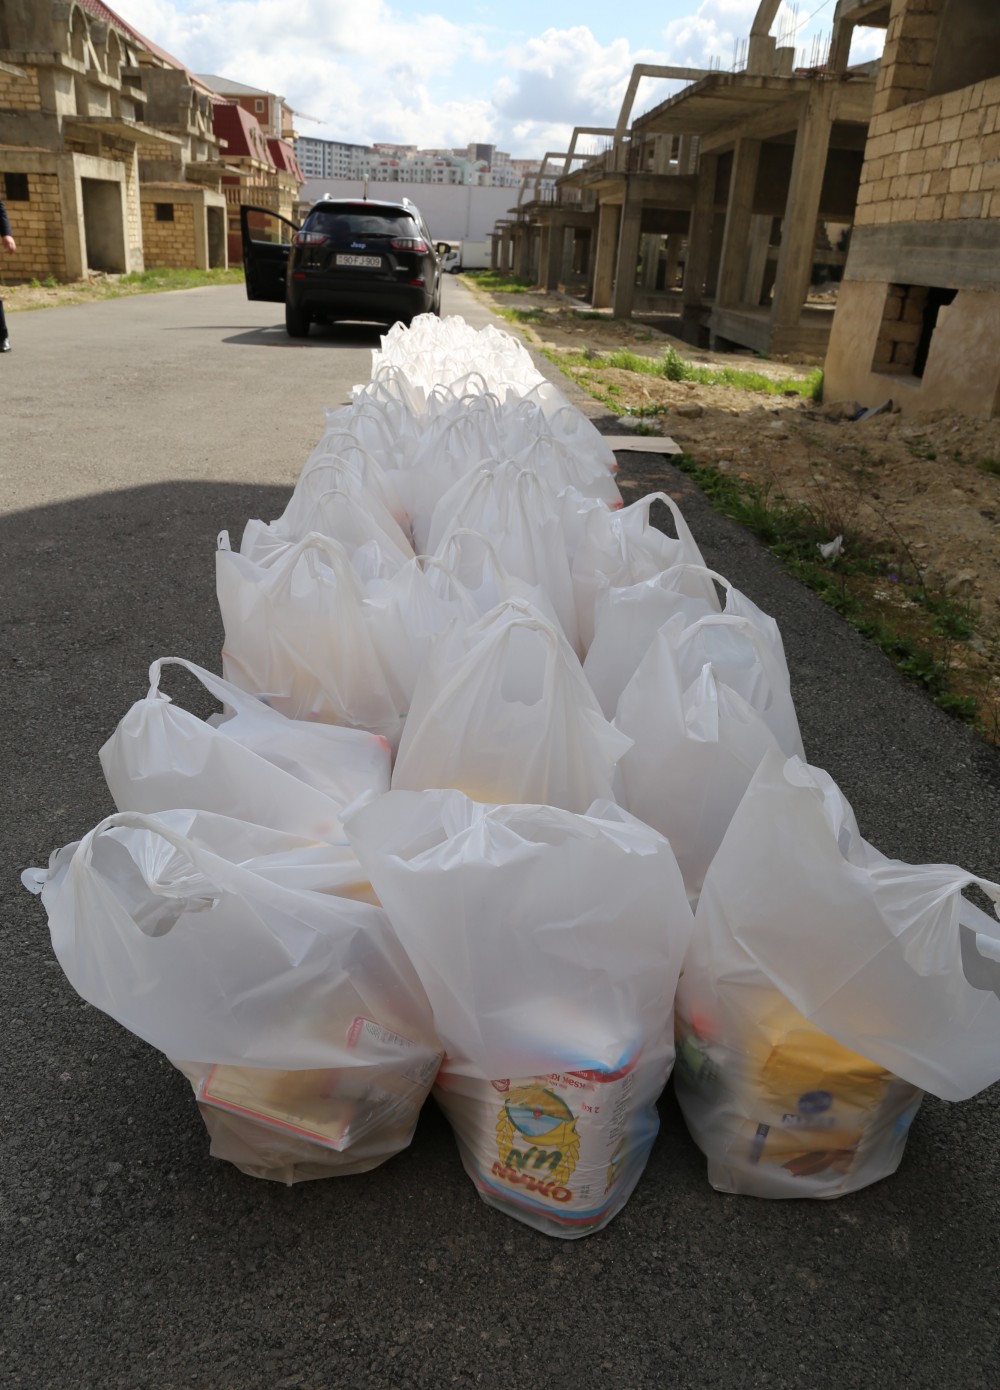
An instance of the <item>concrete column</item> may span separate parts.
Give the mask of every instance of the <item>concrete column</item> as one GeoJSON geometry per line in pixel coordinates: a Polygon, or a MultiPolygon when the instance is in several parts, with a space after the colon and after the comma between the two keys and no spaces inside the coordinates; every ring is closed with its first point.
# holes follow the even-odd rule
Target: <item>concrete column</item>
{"type": "Polygon", "coordinates": [[[666,134],[660,134],[654,137],[655,144],[652,173],[665,174],[670,173],[671,157],[671,152],[673,144],[673,136],[666,134]]]}
{"type": "Polygon", "coordinates": [[[490,264],[491,270],[495,273],[499,270],[500,249],[501,239],[499,232],[495,232],[491,235],[490,242],[490,264]]]}
{"type": "Polygon", "coordinates": [[[592,302],[594,308],[608,308],[611,303],[616,251],[621,210],[618,205],[601,203],[599,209],[599,219],[597,231],[592,302]]]}
{"type": "Polygon", "coordinates": [[[515,273],[518,277],[526,279],[530,277],[531,267],[531,230],[527,224],[522,223],[516,228],[515,249],[515,273]]]}
{"type": "Polygon", "coordinates": [[[560,268],[560,283],[568,283],[575,273],[577,231],[574,227],[563,228],[561,241],[562,253],[560,268]]]}
{"type": "Polygon", "coordinates": [[[511,228],[508,224],[501,229],[500,263],[499,267],[501,272],[507,275],[511,273],[513,261],[512,256],[512,237],[511,228]]]}
{"type": "Polygon", "coordinates": [[[679,140],[678,163],[678,172],[682,175],[689,173],[693,162],[694,146],[694,137],[687,135],[682,135],[679,140]]]}
{"type": "Polygon", "coordinates": [[[562,221],[554,220],[548,227],[543,229],[543,238],[541,246],[540,277],[542,286],[546,291],[553,292],[558,290],[560,282],[564,279],[565,241],[566,228],[562,221]]]}
{"type": "Polygon", "coordinates": [[[203,196],[192,200],[191,204],[193,216],[194,248],[195,267],[207,271],[210,267],[208,227],[207,209],[203,196]]]}
{"type": "Polygon", "coordinates": [[[679,258],[684,239],[680,234],[672,234],[667,237],[666,248],[666,262],[663,286],[666,291],[676,289],[679,258]]]}
{"type": "Polygon", "coordinates": [[[750,232],[750,245],[745,290],[743,300],[747,305],[756,306],[761,305],[773,223],[773,218],[769,215],[758,215],[753,217],[750,232]]]}
{"type": "Polygon", "coordinates": [[[788,329],[798,324],[809,287],[823,180],[826,167],[831,127],[831,106],[836,83],[822,83],[813,86],[798,126],[791,176],[783,220],[772,313],[772,327],[788,329]]]}
{"type": "Polygon", "coordinates": [[[660,251],[661,237],[657,234],[646,234],[640,237],[640,246],[642,266],[641,277],[641,287],[646,291],[655,291],[660,251]]]}
{"type": "Polygon", "coordinates": [[[753,215],[752,209],[759,165],[761,141],[740,139],[734,150],[715,301],[719,306],[733,306],[741,303],[746,272],[749,234],[753,215]]]}
{"type": "Polygon", "coordinates": [[[538,232],[538,257],[537,284],[539,288],[545,290],[549,290],[548,277],[549,246],[552,239],[552,229],[547,222],[540,225],[538,232]]]}
{"type": "Polygon", "coordinates": [[[639,254],[642,205],[640,199],[630,199],[627,194],[622,212],[612,305],[612,310],[614,318],[627,318],[631,316],[634,303],[639,254]]]}
{"type": "Polygon", "coordinates": [[[703,303],[710,256],[718,157],[712,154],[701,158],[696,193],[690,216],[683,286],[684,337],[686,341],[696,341],[701,308],[703,303]]]}

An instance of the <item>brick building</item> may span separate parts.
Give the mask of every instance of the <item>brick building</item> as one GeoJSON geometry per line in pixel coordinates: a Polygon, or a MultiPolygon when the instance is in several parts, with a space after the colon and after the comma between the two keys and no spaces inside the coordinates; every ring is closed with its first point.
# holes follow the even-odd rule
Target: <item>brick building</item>
{"type": "Polygon", "coordinates": [[[239,204],[246,203],[266,208],[290,220],[295,220],[300,190],[305,180],[294,150],[293,114],[283,97],[210,74],[202,74],[197,80],[212,88],[214,130],[224,148],[226,164],[221,183],[228,210],[228,251],[231,260],[242,260],[239,204]]]}
{"type": "Polygon", "coordinates": [[[16,231],[18,251],[4,263],[10,279],[39,278],[78,279],[91,270],[125,273],[153,264],[225,265],[224,200],[219,187],[221,168],[211,121],[211,99],[186,70],[99,0],[4,0],[0,13],[0,180],[16,231]]]}
{"type": "MultiPolygon", "coordinates": [[[[853,237],[838,300],[826,365],[826,395],[872,405],[890,397],[906,412],[947,407],[983,417],[1000,416],[1000,106],[1000,10],[974,0],[884,0],[881,6],[888,28],[866,148],[853,237]]],[[[855,2],[851,11],[870,12],[879,7],[855,2]]]]}

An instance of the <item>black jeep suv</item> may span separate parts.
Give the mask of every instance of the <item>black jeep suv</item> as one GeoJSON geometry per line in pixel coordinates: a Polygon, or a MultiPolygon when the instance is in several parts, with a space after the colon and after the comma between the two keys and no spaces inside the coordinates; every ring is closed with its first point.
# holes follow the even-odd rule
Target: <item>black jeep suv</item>
{"type": "Polygon", "coordinates": [[[360,199],[335,199],[328,195],[312,206],[301,228],[265,208],[241,205],[241,226],[248,298],[285,302],[286,328],[291,337],[306,337],[311,321],[370,320],[389,324],[399,321],[407,323],[419,313],[440,311],[441,287],[440,259],[418,208],[407,199],[395,202],[360,199]]]}

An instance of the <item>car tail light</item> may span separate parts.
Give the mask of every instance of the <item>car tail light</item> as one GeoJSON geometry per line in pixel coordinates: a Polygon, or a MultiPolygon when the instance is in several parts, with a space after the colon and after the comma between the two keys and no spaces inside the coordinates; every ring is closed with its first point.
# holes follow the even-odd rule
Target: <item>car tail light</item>
{"type": "Polygon", "coordinates": [[[420,287],[424,286],[425,282],[423,277],[417,277],[409,280],[408,284],[412,286],[416,286],[420,287]]]}
{"type": "Polygon", "coordinates": [[[422,238],[396,238],[391,241],[391,246],[396,249],[413,251],[419,253],[426,253],[429,249],[427,244],[422,238]]]}
{"type": "Polygon", "coordinates": [[[298,231],[293,238],[293,244],[300,246],[316,246],[326,244],[329,238],[324,234],[319,232],[298,231]]]}

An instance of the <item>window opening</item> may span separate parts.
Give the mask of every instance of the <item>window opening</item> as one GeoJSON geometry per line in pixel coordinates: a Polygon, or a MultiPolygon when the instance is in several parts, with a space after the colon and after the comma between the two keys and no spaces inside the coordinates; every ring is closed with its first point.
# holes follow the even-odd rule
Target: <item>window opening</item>
{"type": "Polygon", "coordinates": [[[29,202],[29,190],[28,175],[24,173],[6,173],[4,177],[5,192],[6,200],[13,202],[29,202]]]}

